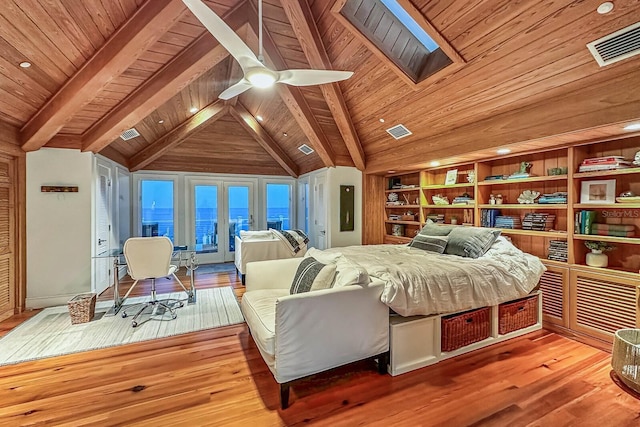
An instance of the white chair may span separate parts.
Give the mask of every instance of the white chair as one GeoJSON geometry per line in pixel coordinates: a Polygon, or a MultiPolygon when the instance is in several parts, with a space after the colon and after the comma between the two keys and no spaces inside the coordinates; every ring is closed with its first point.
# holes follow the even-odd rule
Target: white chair
{"type": "MultiPolygon", "coordinates": [[[[173,251],[173,244],[168,237],[140,237],[130,238],[125,242],[123,250],[127,265],[129,276],[135,281],[123,298],[126,299],[139,280],[151,279],[151,300],[142,304],[142,308],[137,311],[132,320],[132,326],[137,328],[139,317],[147,308],[151,308],[151,316],[158,314],[158,308],[164,308],[163,314],[169,311],[172,320],[176,318],[174,306],[183,307],[183,302],[179,300],[166,300],[158,301],[156,293],[155,282],[157,278],[172,276],[182,287],[188,295],[187,290],[175,274],[178,267],[170,264],[173,251]]],[[[123,311],[122,318],[129,316],[127,312],[132,306],[123,311]]]]}

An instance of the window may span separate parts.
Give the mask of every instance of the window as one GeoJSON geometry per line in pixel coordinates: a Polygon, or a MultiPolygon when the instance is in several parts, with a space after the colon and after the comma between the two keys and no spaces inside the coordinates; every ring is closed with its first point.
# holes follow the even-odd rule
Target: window
{"type": "Polygon", "coordinates": [[[266,183],[266,208],[267,228],[271,228],[279,230],[287,229],[291,229],[291,184],[282,184],[266,183]]]}
{"type": "Polygon", "coordinates": [[[414,85],[419,83],[455,62],[464,63],[463,58],[441,37],[437,31],[411,2],[404,0],[346,0],[338,12],[338,19],[367,45],[371,51],[382,59],[393,64],[392,69],[408,83],[414,85]]]}
{"type": "Polygon", "coordinates": [[[174,242],[174,182],[162,180],[141,180],[141,185],[140,189],[141,193],[141,236],[167,236],[174,242]]]}

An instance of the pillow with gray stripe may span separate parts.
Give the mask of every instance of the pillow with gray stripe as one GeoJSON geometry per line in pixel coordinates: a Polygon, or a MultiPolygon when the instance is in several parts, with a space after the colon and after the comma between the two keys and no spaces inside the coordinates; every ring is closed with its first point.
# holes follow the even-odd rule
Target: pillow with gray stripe
{"type": "Polygon", "coordinates": [[[290,294],[294,294],[307,292],[315,290],[332,288],[336,270],[336,264],[325,264],[321,263],[311,256],[303,259],[299,265],[295,274],[293,280],[290,290],[290,294]]]}
{"type": "Polygon", "coordinates": [[[444,253],[448,240],[448,236],[434,236],[426,235],[419,233],[421,234],[416,235],[409,244],[409,247],[411,247],[431,252],[439,253],[440,254],[444,253]]]}

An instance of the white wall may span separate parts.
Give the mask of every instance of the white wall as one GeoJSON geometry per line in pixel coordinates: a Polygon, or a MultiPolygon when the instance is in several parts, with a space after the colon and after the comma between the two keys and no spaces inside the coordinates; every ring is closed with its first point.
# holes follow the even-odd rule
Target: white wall
{"type": "Polygon", "coordinates": [[[32,308],[63,304],[78,293],[89,292],[91,288],[91,224],[93,177],[93,154],[67,149],[44,149],[26,154],[26,172],[27,188],[26,192],[27,230],[27,293],[26,306],[32,308]],[[43,184],[56,186],[71,185],[80,187],[78,193],[41,193],[40,188],[43,184]]]}

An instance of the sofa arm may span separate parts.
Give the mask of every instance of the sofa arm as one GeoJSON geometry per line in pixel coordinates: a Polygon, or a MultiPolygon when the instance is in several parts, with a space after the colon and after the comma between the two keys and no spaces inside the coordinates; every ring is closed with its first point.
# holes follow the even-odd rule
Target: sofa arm
{"type": "Polygon", "coordinates": [[[302,258],[290,258],[285,259],[251,262],[247,263],[245,281],[247,292],[259,289],[275,289],[290,288],[295,274],[302,258]]]}
{"type": "Polygon", "coordinates": [[[275,332],[276,338],[275,375],[277,382],[282,383],[386,352],[389,348],[389,309],[380,300],[384,285],[378,282],[365,287],[356,285],[297,294],[279,298],[276,307],[276,319],[275,332]]]}

